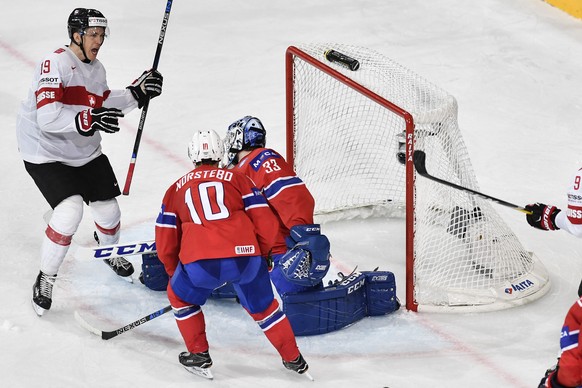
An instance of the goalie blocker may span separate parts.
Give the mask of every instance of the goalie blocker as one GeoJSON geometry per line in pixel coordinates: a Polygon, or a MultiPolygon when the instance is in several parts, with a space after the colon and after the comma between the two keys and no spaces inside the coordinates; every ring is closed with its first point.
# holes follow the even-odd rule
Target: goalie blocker
{"type": "Polygon", "coordinates": [[[296,336],[305,336],[323,334],[337,330],[350,325],[360,320],[366,316],[377,316],[391,313],[399,309],[400,304],[396,296],[396,286],[394,274],[388,271],[363,271],[354,273],[346,277],[341,274],[342,278],[331,285],[319,290],[296,293],[288,293],[282,296],[283,310],[290,322],[296,336]]]}

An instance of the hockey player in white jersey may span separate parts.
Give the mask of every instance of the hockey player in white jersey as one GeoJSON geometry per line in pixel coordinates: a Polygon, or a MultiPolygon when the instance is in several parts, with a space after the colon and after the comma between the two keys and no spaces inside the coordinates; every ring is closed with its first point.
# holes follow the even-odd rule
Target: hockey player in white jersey
{"type": "MultiPolygon", "coordinates": [[[[526,215],[526,220],[532,227],[543,230],[550,231],[562,229],[577,237],[582,237],[582,168],[574,174],[567,192],[567,210],[563,211],[555,206],[541,203],[529,204],[525,208],[533,213],[526,215]]],[[[578,296],[582,296],[582,281],[578,291],[578,296]]]]}
{"type": "MultiPolygon", "coordinates": [[[[53,210],[52,216],[46,229],[41,248],[40,270],[33,287],[32,305],[39,317],[51,307],[53,285],[60,267],[82,218],[85,203],[89,205],[96,227],[96,235],[100,243],[106,245],[117,243],[119,239],[121,213],[116,197],[121,194],[115,175],[108,159],[101,150],[101,132],[114,133],[119,131],[119,119],[126,113],[138,107],[142,107],[145,101],[161,94],[163,77],[156,71],[146,71],[128,87],[120,90],[111,90],[107,83],[105,69],[97,57],[109,32],[107,20],[102,13],[94,9],[77,8],[69,15],[67,24],[70,43],[57,49],[43,58],[35,69],[30,89],[18,112],[16,129],[19,150],[24,162],[25,168],[53,210]]],[[[130,277],[134,270],[130,262],[122,258],[104,260],[119,276],[130,277]]]]}
{"type": "Polygon", "coordinates": [[[533,213],[526,216],[528,223],[535,228],[543,230],[557,230],[562,229],[578,237],[582,237],[582,169],[577,171],[572,180],[567,192],[568,204],[567,211],[564,212],[555,206],[538,203],[527,205],[525,208],[533,213]]]}
{"type": "MultiPolygon", "coordinates": [[[[545,387],[556,388],[579,387],[582,382],[581,370],[582,364],[578,343],[580,330],[582,298],[572,306],[566,317],[561,333],[560,343],[561,349],[561,355],[556,365],[547,371],[538,387],[545,387]]],[[[555,206],[538,203],[528,205],[524,208],[533,212],[526,216],[526,220],[532,227],[547,231],[564,230],[577,237],[582,237],[582,168],[574,174],[567,192],[567,210],[563,211],[555,206]]],[[[578,296],[582,296],[582,281],[578,290],[578,296]]]]}

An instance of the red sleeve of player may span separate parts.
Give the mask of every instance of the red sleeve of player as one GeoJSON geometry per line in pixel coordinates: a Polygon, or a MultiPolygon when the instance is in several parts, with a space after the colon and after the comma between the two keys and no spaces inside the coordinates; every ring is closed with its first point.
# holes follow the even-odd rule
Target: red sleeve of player
{"type": "Polygon", "coordinates": [[[242,174],[240,174],[240,189],[242,194],[246,213],[253,223],[255,227],[255,231],[260,248],[263,256],[266,256],[271,250],[275,242],[279,229],[279,221],[269,206],[265,197],[260,192],[258,188],[254,187],[250,179],[242,174]]]}
{"type": "Polygon", "coordinates": [[[572,305],[565,319],[564,325],[562,329],[560,343],[562,353],[560,357],[557,380],[561,384],[568,387],[577,387],[582,385],[582,350],[579,345],[580,331],[582,324],[582,297],[572,305]]]}
{"type": "Polygon", "coordinates": [[[313,216],[315,203],[313,198],[303,183],[302,185],[289,188],[280,194],[280,195],[269,200],[269,202],[277,212],[284,225],[289,229],[294,226],[305,224],[314,224],[313,216]]]}
{"type": "Polygon", "coordinates": [[[173,207],[172,195],[169,189],[163,199],[160,212],[157,217],[155,228],[155,236],[157,253],[159,258],[163,264],[169,276],[172,276],[179,262],[179,258],[181,235],[181,227],[177,212],[173,207]]]}
{"type": "Polygon", "coordinates": [[[313,215],[315,202],[313,197],[302,180],[296,174],[291,166],[279,154],[272,150],[265,150],[254,159],[261,159],[260,168],[256,171],[257,179],[252,178],[258,185],[261,181],[260,185],[269,203],[274,209],[285,226],[289,229],[295,225],[306,224],[313,224],[313,215]]]}

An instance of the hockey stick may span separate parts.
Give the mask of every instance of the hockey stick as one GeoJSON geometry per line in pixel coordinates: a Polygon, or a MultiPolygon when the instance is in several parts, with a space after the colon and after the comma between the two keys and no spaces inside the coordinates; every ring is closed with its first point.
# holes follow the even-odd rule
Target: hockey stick
{"type": "MultiPolygon", "coordinates": [[[[133,148],[132,155],[129,166],[125,184],[123,191],[123,195],[129,195],[129,191],[133,176],[136,161],[144,125],[149,105],[150,99],[146,98],[143,106],[139,123],[133,148]]],[[[169,19],[172,3],[173,0],[168,0],[166,6],[165,12],[161,28],[153,63],[152,70],[157,70],[158,65],[161,54],[167,26],[169,19]]]]}
{"type": "Polygon", "coordinates": [[[171,304],[161,309],[145,316],[135,321],[115,330],[111,331],[103,331],[98,329],[91,325],[77,312],[76,310],[74,314],[77,321],[82,327],[94,334],[101,337],[104,340],[108,340],[126,332],[135,328],[172,310],[171,304]]]}
{"type": "Polygon", "coordinates": [[[508,207],[526,214],[532,214],[532,212],[522,207],[500,199],[487,195],[465,187],[460,186],[455,184],[433,176],[428,173],[426,169],[425,163],[426,159],[426,155],[424,151],[415,150],[413,159],[415,167],[419,175],[434,181],[453,188],[473,194],[484,199],[490,200],[501,205],[508,207]]]}
{"type": "Polygon", "coordinates": [[[146,240],[148,241],[132,242],[112,245],[91,247],[82,246],[78,246],[75,254],[79,257],[84,257],[96,259],[110,259],[118,257],[144,254],[157,252],[156,245],[154,240],[146,240]]]}
{"type": "MultiPolygon", "coordinates": [[[[76,252],[78,256],[85,257],[90,257],[96,259],[109,259],[118,257],[135,255],[153,253],[157,252],[155,240],[145,240],[147,241],[131,242],[127,243],[93,247],[89,247],[82,245],[77,242],[76,252]]],[[[48,226],[52,215],[53,210],[49,209],[43,216],[44,221],[48,226]]],[[[73,243],[75,240],[73,236],[73,243]]]]}
{"type": "MultiPolygon", "coordinates": [[[[73,237],[72,241],[76,244],[76,255],[82,257],[88,257],[96,259],[110,259],[125,256],[153,253],[157,252],[155,242],[154,240],[148,240],[135,242],[121,243],[111,245],[91,247],[82,244],[73,237]]],[[[49,209],[43,216],[44,220],[48,227],[53,211],[53,210],[49,209]]]]}

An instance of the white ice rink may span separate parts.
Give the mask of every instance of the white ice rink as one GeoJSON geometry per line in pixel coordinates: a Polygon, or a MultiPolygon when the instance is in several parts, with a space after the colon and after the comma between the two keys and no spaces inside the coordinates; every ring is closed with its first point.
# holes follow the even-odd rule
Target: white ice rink
{"type": "MultiPolygon", "coordinates": [[[[215,380],[207,382],[184,371],[176,358],[185,347],[170,313],[111,340],[103,341],[78,326],[73,317],[75,309],[104,330],[114,329],[167,305],[165,294],[119,280],[104,264],[76,256],[73,248],[63,264],[53,294],[53,308],[39,319],[30,307],[31,288],[39,269],[40,241],[45,228],[42,215],[49,208],[24,169],[16,146],[15,117],[19,102],[25,97],[37,60],[67,42],[66,20],[73,7],[97,7],[109,20],[111,34],[98,56],[107,69],[110,88],[122,88],[151,66],[166,0],[36,1],[22,0],[4,3],[0,31],[0,127],[4,133],[0,145],[0,201],[2,258],[0,262],[0,386],[5,387],[299,387],[381,387],[399,388],[534,387],[556,358],[561,325],[582,277],[582,241],[564,232],[541,232],[530,227],[521,213],[494,205],[527,249],[536,253],[551,273],[552,290],[533,304],[498,312],[474,314],[409,313],[403,309],[387,317],[367,318],[339,332],[297,340],[316,382],[285,370],[277,354],[244,310],[232,301],[210,302],[204,307],[215,380]]],[[[268,145],[284,153],[284,51],[292,43],[333,42],[369,47],[393,59],[435,83],[458,98],[460,125],[482,192],[522,205],[538,201],[565,207],[569,178],[582,164],[582,22],[540,0],[318,0],[228,0],[200,1],[174,0],[159,68],[164,76],[164,93],[150,104],[130,195],[121,197],[123,240],[153,237],[153,224],[163,194],[170,183],[192,167],[185,149],[194,129],[213,128],[222,134],[231,122],[247,114],[259,116],[268,129],[268,145]]],[[[332,253],[342,268],[371,269],[376,266],[396,272],[399,297],[404,300],[403,246],[393,240],[396,222],[379,219],[333,222],[323,226],[332,243],[332,253]]],[[[121,133],[104,136],[104,151],[110,158],[120,183],[124,184],[140,114],[136,109],[123,120],[121,133]]],[[[92,228],[88,211],[76,239],[82,245],[91,243],[92,228]]]]}

